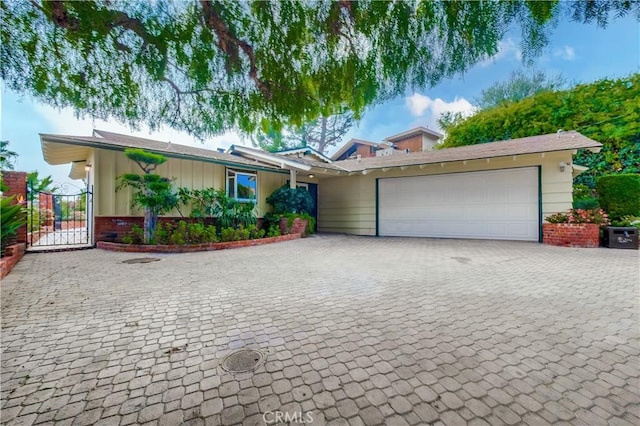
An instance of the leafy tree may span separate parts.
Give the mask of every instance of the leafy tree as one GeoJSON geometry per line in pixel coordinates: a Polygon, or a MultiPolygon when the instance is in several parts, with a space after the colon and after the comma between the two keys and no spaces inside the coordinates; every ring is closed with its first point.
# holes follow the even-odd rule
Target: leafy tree
{"type": "Polygon", "coordinates": [[[640,173],[640,78],[640,74],[633,74],[627,77],[614,80],[604,79],[588,84],[578,85],[568,90],[552,92],[543,92],[517,102],[509,102],[481,111],[447,128],[447,136],[441,148],[469,145],[558,132],[559,129],[576,130],[588,137],[602,143],[603,147],[600,153],[592,153],[587,150],[580,150],[574,161],[590,169],[576,178],[575,183],[585,184],[591,188],[595,188],[595,178],[604,174],[633,173],[640,173]]]}
{"type": "Polygon", "coordinates": [[[73,107],[77,113],[103,119],[113,118],[132,125],[147,123],[153,130],[164,124],[204,137],[235,127],[250,133],[270,122],[277,131],[284,125],[296,126],[349,109],[358,118],[366,107],[378,101],[404,94],[407,88],[428,87],[465,70],[498,51],[498,43],[512,26],[521,28],[525,59],[537,55],[547,43],[552,26],[561,19],[604,26],[612,20],[631,12],[640,19],[636,1],[568,1],[418,1],[414,2],[360,1],[210,1],[188,2],[161,0],[155,2],[115,0],[75,1],[7,0],[0,4],[0,18],[4,24],[0,30],[0,75],[10,89],[27,94],[56,107],[73,107]]]}
{"type": "Polygon", "coordinates": [[[136,163],[145,174],[140,175],[132,173],[123,174],[117,178],[118,182],[117,190],[127,187],[134,188],[133,204],[144,209],[144,233],[143,238],[146,245],[154,240],[158,216],[175,208],[178,204],[178,196],[172,188],[171,180],[153,173],[157,166],[164,163],[167,159],[163,155],[147,152],[141,149],[125,149],[125,156],[136,163]]]}
{"type": "Polygon", "coordinates": [[[475,104],[480,110],[494,107],[506,102],[516,102],[544,91],[551,91],[561,89],[565,86],[566,81],[560,74],[553,77],[548,77],[544,71],[534,70],[529,71],[517,70],[512,72],[509,79],[503,82],[496,82],[489,87],[481,91],[479,97],[475,99],[475,104]]]}
{"type": "Polygon", "coordinates": [[[30,201],[34,200],[38,193],[44,192],[53,193],[59,189],[55,186],[53,186],[53,180],[50,175],[43,178],[40,178],[38,171],[34,171],[27,174],[27,199],[30,201]]]}
{"type": "Polygon", "coordinates": [[[0,170],[14,170],[14,165],[15,159],[19,156],[16,152],[9,150],[8,147],[9,141],[0,141],[0,170]]]}
{"type": "Polygon", "coordinates": [[[330,147],[334,146],[341,141],[345,134],[350,130],[354,123],[354,114],[348,113],[338,114],[330,116],[324,116],[297,127],[292,127],[280,132],[275,131],[272,127],[268,128],[267,132],[259,133],[253,140],[253,144],[265,150],[273,152],[293,148],[308,146],[324,154],[330,147]]]}

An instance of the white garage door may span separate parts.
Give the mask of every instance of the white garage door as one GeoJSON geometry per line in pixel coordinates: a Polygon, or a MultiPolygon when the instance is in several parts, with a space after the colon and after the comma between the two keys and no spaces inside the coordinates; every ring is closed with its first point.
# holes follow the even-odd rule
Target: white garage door
{"type": "Polygon", "coordinates": [[[378,183],[378,235],[383,236],[403,236],[515,240],[539,241],[539,210],[538,167],[522,168],[413,177],[380,179],[378,183]]]}

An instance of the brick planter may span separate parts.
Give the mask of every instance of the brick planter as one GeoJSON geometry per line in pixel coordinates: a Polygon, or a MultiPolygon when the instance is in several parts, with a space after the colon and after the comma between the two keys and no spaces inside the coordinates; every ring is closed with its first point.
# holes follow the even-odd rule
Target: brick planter
{"type": "Polygon", "coordinates": [[[128,244],[100,241],[95,244],[97,248],[111,251],[124,252],[155,253],[184,253],[219,250],[260,245],[293,240],[300,238],[301,234],[297,233],[273,237],[249,240],[189,245],[146,245],[128,244]]]}
{"type": "Polygon", "coordinates": [[[543,223],[543,244],[570,247],[595,248],[599,247],[599,225],[595,224],[579,224],[557,223],[543,223]]]}
{"type": "Polygon", "coordinates": [[[288,227],[289,219],[284,217],[280,219],[280,230],[282,235],[289,234],[302,234],[303,236],[307,236],[307,219],[295,218],[292,223],[291,228],[288,227]]]}
{"type": "Polygon", "coordinates": [[[26,247],[26,243],[19,243],[5,247],[5,256],[0,259],[0,278],[4,278],[8,274],[24,255],[26,247]]]}

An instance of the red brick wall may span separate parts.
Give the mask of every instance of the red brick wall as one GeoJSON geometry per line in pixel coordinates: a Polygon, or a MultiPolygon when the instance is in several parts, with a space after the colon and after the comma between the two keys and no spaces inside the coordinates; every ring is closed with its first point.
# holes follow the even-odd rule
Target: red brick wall
{"type": "Polygon", "coordinates": [[[26,243],[19,243],[14,245],[6,247],[5,252],[5,257],[0,258],[0,278],[4,278],[8,274],[24,255],[25,251],[26,243]]]}
{"type": "Polygon", "coordinates": [[[599,246],[599,226],[595,224],[562,224],[543,223],[543,243],[551,245],[570,247],[576,247],[591,248],[599,246]]]}
{"type": "MultiPolygon", "coordinates": [[[[26,192],[27,188],[26,183],[27,172],[6,171],[2,171],[2,181],[8,188],[3,194],[3,196],[15,196],[14,202],[22,201],[24,206],[26,206],[26,192]]],[[[17,231],[15,241],[19,243],[26,242],[27,230],[27,225],[26,224],[17,231]]]]}
{"type": "Polygon", "coordinates": [[[48,193],[39,193],[38,196],[39,208],[40,210],[47,209],[53,211],[53,195],[48,193]]]}
{"type": "Polygon", "coordinates": [[[307,226],[307,220],[296,218],[293,221],[289,230],[288,225],[289,221],[288,218],[281,218],[280,223],[280,229],[282,235],[289,234],[306,234],[307,226]]]}

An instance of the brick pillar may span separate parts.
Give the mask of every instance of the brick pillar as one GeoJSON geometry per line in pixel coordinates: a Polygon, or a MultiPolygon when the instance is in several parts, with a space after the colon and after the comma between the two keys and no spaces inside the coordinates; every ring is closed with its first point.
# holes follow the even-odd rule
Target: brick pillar
{"type": "MultiPolygon", "coordinates": [[[[2,171],[2,182],[8,189],[2,195],[7,197],[14,196],[14,203],[22,200],[23,205],[26,207],[27,203],[27,172],[6,171],[2,171]]],[[[23,243],[27,241],[27,227],[26,223],[16,232],[16,242],[23,243]]]]}

